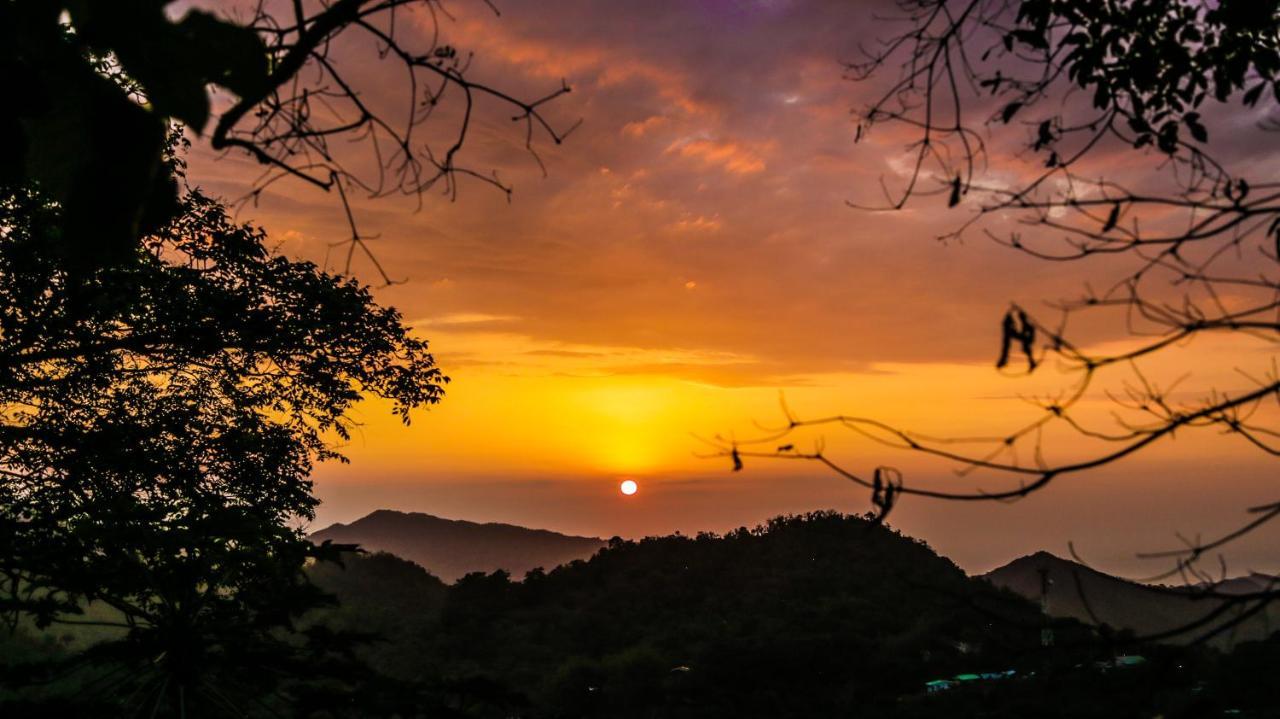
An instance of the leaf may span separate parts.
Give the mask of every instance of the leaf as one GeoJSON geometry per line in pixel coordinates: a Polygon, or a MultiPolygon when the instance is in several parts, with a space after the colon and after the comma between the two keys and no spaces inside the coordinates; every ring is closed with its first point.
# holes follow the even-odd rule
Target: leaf
{"type": "Polygon", "coordinates": [[[1036,370],[1037,362],[1034,355],[1034,344],[1036,336],[1036,327],[1027,314],[1019,308],[1018,315],[1021,326],[1020,334],[1015,338],[1019,341],[1022,351],[1028,362],[1028,372],[1036,370]]]}
{"type": "Polygon", "coordinates": [[[1207,131],[1199,121],[1199,117],[1198,113],[1189,113],[1184,116],[1183,120],[1194,139],[1200,143],[1205,143],[1209,140],[1207,131]]]}
{"type": "Polygon", "coordinates": [[[1022,107],[1024,103],[1018,102],[1012,102],[1004,107],[1001,114],[1001,117],[1004,124],[1008,124],[1015,115],[1022,107]]]}
{"type": "Polygon", "coordinates": [[[952,181],[950,196],[948,202],[948,207],[951,208],[956,206],[960,203],[961,197],[961,178],[958,174],[952,181]]]}
{"type": "Polygon", "coordinates": [[[1002,369],[1008,364],[1011,345],[1016,333],[1016,326],[1013,313],[1009,310],[1004,317],[1001,324],[1001,347],[999,356],[996,363],[996,369],[1002,369]]]}
{"type": "Polygon", "coordinates": [[[1232,201],[1238,208],[1248,195],[1251,188],[1247,181],[1242,178],[1234,183],[1227,183],[1223,191],[1226,198],[1232,201]]]}
{"type": "Polygon", "coordinates": [[[1263,91],[1268,84],[1264,82],[1256,85],[1251,89],[1247,91],[1243,97],[1243,104],[1248,107],[1253,107],[1259,100],[1263,91]]]}
{"type": "MultiPolygon", "coordinates": [[[[1048,49],[1049,45],[1045,33],[1027,28],[1020,28],[1013,31],[1012,35],[1014,39],[1036,49],[1048,49]]],[[[1006,46],[1011,46],[1011,42],[1006,41],[1006,46]]]]}
{"type": "Polygon", "coordinates": [[[1094,92],[1093,103],[1095,107],[1101,109],[1105,108],[1109,105],[1111,97],[1110,91],[1107,85],[1102,82],[1098,82],[1094,92]]]}
{"type": "Polygon", "coordinates": [[[1145,125],[1145,121],[1141,120],[1146,114],[1146,104],[1141,95],[1133,92],[1129,93],[1133,116],[1130,119],[1131,126],[1137,121],[1145,125]]]}
{"type": "Polygon", "coordinates": [[[1036,334],[1036,328],[1028,315],[1022,309],[1010,309],[1002,319],[1001,328],[1001,350],[996,365],[997,369],[1002,369],[1008,365],[1013,344],[1016,341],[1028,362],[1028,372],[1034,371],[1037,365],[1034,353],[1034,345],[1036,334]]]}
{"type": "Polygon", "coordinates": [[[1050,145],[1054,139],[1052,132],[1051,120],[1045,120],[1038,126],[1037,133],[1037,139],[1034,145],[1034,150],[1039,150],[1044,147],[1050,145]]]}
{"type": "Polygon", "coordinates": [[[1159,133],[1156,138],[1156,142],[1158,147],[1161,151],[1171,155],[1177,152],[1178,143],[1179,137],[1178,126],[1176,122],[1170,121],[1162,125],[1159,133]]]}
{"type": "Polygon", "coordinates": [[[1116,203],[1111,210],[1107,218],[1101,231],[1102,235],[1110,231],[1116,227],[1119,217],[1121,209],[1120,203],[1116,203]]]}

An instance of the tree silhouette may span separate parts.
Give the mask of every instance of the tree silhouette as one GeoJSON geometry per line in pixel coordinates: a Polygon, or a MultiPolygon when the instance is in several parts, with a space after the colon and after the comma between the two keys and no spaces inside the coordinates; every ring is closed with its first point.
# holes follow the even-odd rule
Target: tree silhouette
{"type": "MultiPolygon", "coordinates": [[[[445,381],[423,341],[410,336],[397,311],[375,305],[366,286],[269,253],[261,230],[230,221],[225,206],[186,186],[174,132],[186,131],[216,150],[246,152],[266,167],[249,198],[280,179],[295,178],[338,195],[351,230],[346,269],[363,241],[347,195],[420,194],[435,187],[456,197],[458,177],[468,175],[511,193],[498,176],[464,166],[460,156],[481,95],[511,109],[529,152],[540,134],[557,143],[565,137],[540,114],[545,104],[569,91],[565,84],[530,102],[465,77],[471,55],[443,42],[437,20],[447,15],[436,0],[310,0],[258,4],[238,21],[192,8],[178,16],[169,0],[118,4],[17,0],[0,5],[0,63],[19,101],[0,117],[0,495],[0,613],[9,623],[110,625],[119,637],[24,677],[79,688],[64,711],[189,716],[332,712],[342,705],[316,686],[316,677],[337,681],[328,690],[372,678],[350,659],[350,637],[293,625],[297,617],[329,600],[304,578],[303,566],[350,547],[312,546],[300,528],[317,504],[308,478],[315,461],[342,459],[334,443],[347,440],[353,403],[370,394],[390,399],[398,416],[439,401],[445,381]],[[369,95],[332,52],[338,47],[402,65],[404,107],[368,104],[369,95]]],[[[420,691],[382,687],[372,699],[421,708],[420,691]]],[[[384,283],[390,279],[366,249],[384,283]]]]}
{"type": "Polygon", "coordinates": [[[138,240],[175,216],[180,193],[164,167],[163,154],[170,123],[175,120],[197,135],[206,134],[211,148],[245,151],[266,167],[251,196],[286,176],[338,193],[351,225],[351,250],[363,245],[346,197],[354,189],[377,197],[395,192],[416,195],[437,187],[455,195],[459,176],[472,176],[510,193],[497,174],[466,167],[459,158],[480,97],[487,97],[510,109],[531,153],[536,134],[558,144],[572,128],[560,131],[541,115],[544,105],[570,90],[563,83],[543,97],[528,101],[466,77],[471,54],[443,42],[438,20],[449,15],[437,0],[300,0],[290,3],[259,2],[245,21],[236,22],[196,9],[172,19],[171,0],[106,4],[77,0],[17,0],[0,5],[0,70],[14,80],[13,96],[22,98],[0,120],[0,185],[23,186],[33,183],[65,209],[52,244],[68,258],[89,266],[131,259],[138,240]],[[404,83],[403,108],[371,105],[361,86],[330,52],[339,44],[365,49],[381,60],[399,64],[404,83]],[[356,140],[374,161],[368,171],[368,157],[343,156],[332,148],[356,140]],[[458,110],[436,122],[440,131],[421,131],[443,106],[458,110]]]}
{"type": "Polygon", "coordinates": [[[181,716],[240,715],[294,678],[321,674],[341,644],[322,631],[288,632],[295,618],[325,599],[301,574],[307,561],[334,557],[340,547],[311,545],[299,525],[317,506],[308,477],[316,461],[342,458],[333,443],[348,438],[351,406],[368,394],[386,398],[406,423],[410,410],[439,402],[446,381],[422,340],[412,337],[396,310],[375,305],[367,287],[265,250],[262,230],[230,221],[224,206],[188,188],[176,217],[136,246],[131,261],[89,270],[47,249],[62,227],[64,209],[33,191],[11,191],[0,203],[0,439],[0,608],[10,623],[32,616],[38,625],[90,623],[114,625],[121,636],[72,659],[70,667],[87,676],[83,700],[181,716]],[[88,603],[107,609],[107,619],[82,615],[88,603]]]}
{"type": "MultiPolygon", "coordinates": [[[[563,84],[531,102],[466,78],[470,54],[443,42],[437,20],[448,15],[436,0],[310,0],[259,4],[238,21],[190,8],[179,17],[169,0],[119,4],[17,0],[0,5],[0,62],[21,101],[0,117],[0,584],[0,611],[10,625],[109,624],[120,636],[60,663],[54,675],[25,677],[80,687],[71,712],[246,715],[338,710],[308,678],[327,677],[345,686],[366,674],[349,660],[349,637],[293,626],[299,615],[327,601],[302,575],[303,565],[350,548],[312,545],[299,528],[317,506],[308,477],[315,461],[342,459],[334,445],[348,438],[350,407],[367,394],[391,399],[397,415],[439,401],[445,381],[423,341],[410,336],[397,311],[377,306],[365,286],[267,252],[262,231],[230,221],[225,206],[188,187],[175,152],[175,125],[220,150],[246,152],[266,167],[249,198],[285,177],[337,192],[351,229],[346,271],[357,247],[365,248],[347,195],[421,194],[436,187],[456,197],[458,177],[469,176],[511,193],[497,175],[465,166],[460,156],[481,96],[509,108],[531,154],[540,135],[558,144],[565,137],[540,114],[545,104],[569,91],[563,84]],[[367,104],[368,94],[332,52],[338,47],[402,66],[404,108],[367,104]]],[[[422,707],[416,692],[382,687],[379,700],[422,707]]],[[[392,281],[365,247],[384,283],[392,281]]]]}
{"type": "MultiPolygon", "coordinates": [[[[946,196],[947,206],[970,213],[943,240],[978,233],[1012,250],[1055,263],[1102,257],[1119,276],[1077,298],[1049,304],[1056,317],[1046,320],[1017,305],[1004,314],[998,370],[1024,366],[1027,375],[1053,363],[1071,376],[1069,385],[1038,399],[1039,418],[996,437],[954,438],[927,436],[858,415],[804,420],[784,408],[785,425],[767,436],[722,445],[723,454],[734,458],[777,457],[815,461],[869,490],[881,516],[892,508],[892,498],[914,495],[961,501],[1013,500],[1043,489],[1057,480],[1122,460],[1182,431],[1218,431],[1272,457],[1280,456],[1280,376],[1275,357],[1280,319],[1280,186],[1268,177],[1246,178],[1240,157],[1211,151],[1208,116],[1280,100],[1280,4],[1274,0],[1209,3],[1187,0],[898,0],[891,36],[847,68],[850,77],[875,92],[873,101],[857,111],[859,141],[883,125],[910,134],[911,163],[899,188],[882,181],[884,203],[855,208],[895,210],[923,197],[946,196]],[[838,425],[891,447],[954,462],[962,476],[984,473],[1013,480],[1002,488],[941,490],[916,486],[885,466],[868,476],[840,465],[818,446],[811,451],[749,451],[752,445],[772,446],[803,426],[838,425]],[[1232,356],[1242,389],[1162,387],[1143,372],[1143,365],[1200,336],[1228,335],[1251,343],[1232,356]],[[1046,437],[1064,430],[1092,447],[1083,457],[1054,461],[1047,457],[1046,437]],[[1078,324],[1128,339],[1119,351],[1099,351],[1067,332],[1078,324]],[[1080,411],[1087,393],[1105,388],[1115,404],[1110,418],[1100,421],[1080,411]]],[[[1224,536],[1148,556],[1175,559],[1173,569],[1152,580],[1182,575],[1188,582],[1212,584],[1215,577],[1197,567],[1205,555],[1280,515],[1280,502],[1250,508],[1251,520],[1224,536]]],[[[1228,599],[1242,616],[1254,613],[1280,588],[1228,599]]]]}

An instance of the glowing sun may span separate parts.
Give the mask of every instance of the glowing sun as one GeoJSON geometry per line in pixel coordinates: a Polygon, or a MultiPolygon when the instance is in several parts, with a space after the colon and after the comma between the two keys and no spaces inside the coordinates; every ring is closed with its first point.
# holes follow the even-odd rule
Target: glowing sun
{"type": "Polygon", "coordinates": [[[638,491],[638,484],[633,480],[628,479],[621,482],[620,487],[621,493],[628,496],[633,495],[638,491]]]}

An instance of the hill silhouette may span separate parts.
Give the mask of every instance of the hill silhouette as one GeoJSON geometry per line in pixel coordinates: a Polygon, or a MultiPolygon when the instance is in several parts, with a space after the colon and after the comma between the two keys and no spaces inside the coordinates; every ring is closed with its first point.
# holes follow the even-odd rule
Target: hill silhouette
{"type": "Polygon", "coordinates": [[[411,564],[388,556],[358,557],[347,564],[352,579],[330,570],[316,580],[342,600],[331,618],[348,627],[391,626],[391,633],[367,652],[375,665],[406,680],[432,675],[502,689],[501,696],[524,716],[543,716],[535,708],[555,707],[555,716],[647,717],[833,716],[855,705],[889,710],[900,696],[921,693],[927,680],[964,671],[998,671],[1039,645],[1040,613],[1033,603],[973,579],[923,543],[858,517],[823,512],[775,519],[755,529],[742,528],[724,535],[671,536],[632,541],[615,539],[588,560],[530,573],[519,583],[506,572],[468,574],[451,586],[432,587],[411,564]],[[420,608],[404,607],[399,587],[416,575],[420,608]]]}
{"type": "MultiPolygon", "coordinates": [[[[1140,637],[1162,635],[1200,620],[1221,604],[1221,600],[1197,595],[1193,588],[1144,585],[1103,573],[1076,562],[1058,557],[1047,552],[1039,552],[1015,560],[982,576],[996,586],[1007,589],[1038,603],[1041,598],[1041,571],[1045,572],[1048,580],[1046,609],[1050,616],[1072,618],[1088,624],[1105,625],[1118,630],[1128,630],[1140,637]]],[[[1207,640],[1218,648],[1227,648],[1241,642],[1265,639],[1280,626],[1280,614],[1274,606],[1233,628],[1215,634],[1207,640]]],[[[1164,640],[1175,643],[1194,642],[1229,621],[1234,615],[1228,612],[1219,619],[1195,630],[1170,636],[1164,640]]],[[[1262,575],[1251,575],[1222,583],[1222,593],[1244,593],[1259,590],[1266,578],[1262,575]]]]}
{"type": "Polygon", "coordinates": [[[470,572],[491,572],[503,570],[518,577],[535,568],[549,569],[573,560],[586,558],[606,544],[602,539],[566,535],[550,531],[497,523],[481,523],[447,519],[421,513],[407,513],[390,510],[379,510],[349,524],[336,524],[311,534],[312,541],[332,540],[336,543],[354,543],[371,552],[387,552],[416,563],[443,581],[452,582],[470,572]]]}
{"type": "MultiPolygon", "coordinates": [[[[1245,709],[1239,716],[1274,717],[1274,686],[1262,678],[1280,659],[1280,633],[1265,642],[1244,643],[1227,656],[1202,646],[1146,646],[1117,636],[1104,637],[1072,619],[1051,620],[1058,643],[1043,647],[1040,630],[1047,624],[1036,603],[985,579],[970,577],[924,543],[861,517],[816,511],[726,533],[611,541],[588,560],[574,560],[550,571],[532,570],[520,582],[504,571],[468,574],[449,585],[413,562],[385,552],[344,555],[342,564],[316,563],[307,570],[313,582],[337,597],[338,604],[310,613],[298,627],[302,634],[327,631],[370,639],[354,648],[378,673],[364,677],[357,709],[341,716],[421,716],[648,719],[863,716],[931,719],[960,716],[1068,718],[1134,716],[1198,717],[1245,709]],[[1108,670],[1118,654],[1143,655],[1147,661],[1134,668],[1108,670]],[[952,679],[952,689],[926,693],[926,681],[952,679]]],[[[64,655],[71,646],[52,635],[23,633],[0,643],[0,667],[64,655]]],[[[1048,555],[1032,555],[1002,569],[1005,578],[1039,577],[1038,567],[1049,561],[1052,578],[1080,566],[1048,555]]],[[[1087,583],[1123,582],[1100,574],[1087,583]]],[[[1135,601],[1117,590],[1118,603],[1135,601]]]]}

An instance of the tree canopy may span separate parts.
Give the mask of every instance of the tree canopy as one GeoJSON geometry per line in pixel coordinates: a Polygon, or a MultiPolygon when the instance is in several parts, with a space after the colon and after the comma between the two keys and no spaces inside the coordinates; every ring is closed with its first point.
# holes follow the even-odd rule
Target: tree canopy
{"type": "MultiPolygon", "coordinates": [[[[459,175],[511,191],[495,174],[469,169],[460,158],[479,95],[511,108],[530,153],[537,136],[560,142],[565,136],[541,116],[542,106],[569,90],[565,84],[529,102],[465,77],[470,56],[431,32],[439,5],[433,0],[353,0],[258,3],[235,19],[161,0],[117,4],[15,0],[0,4],[0,66],[14,82],[15,104],[0,120],[0,514],[0,609],[11,628],[22,623],[110,625],[118,637],[64,663],[87,683],[80,698],[112,712],[243,715],[246,702],[261,702],[301,675],[318,673],[345,643],[321,628],[293,631],[295,618],[327,600],[301,573],[308,561],[335,558],[337,548],[311,545],[300,529],[317,506],[309,476],[316,461],[340,460],[354,404],[367,395],[389,399],[398,417],[440,401],[446,381],[423,340],[412,336],[396,310],[375,304],[368,286],[268,251],[263,230],[231,220],[225,205],[186,185],[179,144],[183,133],[215,150],[242,151],[267,168],[250,195],[285,177],[336,193],[345,211],[352,251],[362,243],[348,193],[418,195],[434,187],[455,195],[459,175]],[[402,67],[402,108],[369,105],[360,83],[331,55],[341,35],[344,47],[402,67]],[[429,136],[418,130],[449,104],[457,106],[429,136]],[[367,157],[334,150],[339,139],[367,157]]],[[[318,709],[314,701],[277,706],[301,713],[318,709]]]]}
{"type": "Polygon", "coordinates": [[[439,402],[446,381],[423,340],[411,336],[397,311],[375,304],[366,286],[270,253],[262,230],[231,221],[222,205],[188,189],[178,215],[136,247],[134,261],[86,273],[47,247],[60,228],[61,209],[33,191],[12,191],[0,205],[0,405],[5,417],[0,429],[0,572],[5,588],[0,605],[12,622],[29,615],[40,625],[75,621],[88,603],[109,607],[124,638],[87,658],[121,663],[131,670],[107,688],[166,686],[148,699],[160,707],[207,700],[223,710],[241,688],[248,696],[272,681],[253,667],[294,656],[289,644],[273,634],[322,599],[300,574],[306,560],[334,552],[312,546],[299,527],[316,507],[309,476],[315,461],[342,458],[334,444],[348,437],[350,408],[364,395],[386,397],[406,423],[410,410],[439,402]]]}
{"type": "Polygon", "coordinates": [[[1243,644],[1233,656],[1219,657],[1206,646],[1166,647],[1138,644],[1122,632],[1102,638],[1074,620],[1047,620],[1034,603],[965,574],[925,545],[867,518],[815,511],[717,535],[651,537],[636,542],[615,538],[592,558],[514,578],[503,572],[470,575],[444,586],[410,562],[385,554],[351,559],[344,571],[328,564],[313,574],[318,583],[339,595],[341,604],[323,614],[337,628],[366,627],[387,637],[360,650],[372,663],[404,680],[448,686],[454,709],[476,717],[809,717],[854,714],[881,717],[1019,717],[1210,716],[1234,707],[1247,716],[1264,716],[1274,697],[1262,678],[1278,642],[1243,644]],[[939,694],[925,694],[926,681],[985,672],[989,678],[939,694]],[[1141,654],[1149,660],[1143,667],[1105,673],[1096,667],[1121,652],[1141,654]],[[1040,630],[1051,625],[1057,644],[1042,647],[1040,630]]]}

